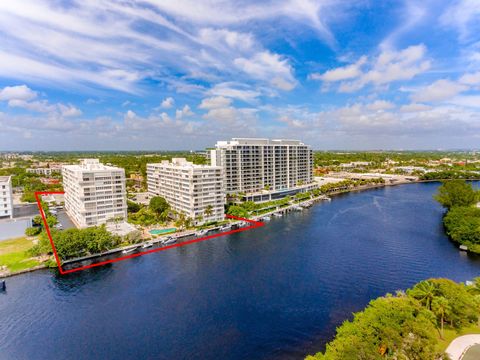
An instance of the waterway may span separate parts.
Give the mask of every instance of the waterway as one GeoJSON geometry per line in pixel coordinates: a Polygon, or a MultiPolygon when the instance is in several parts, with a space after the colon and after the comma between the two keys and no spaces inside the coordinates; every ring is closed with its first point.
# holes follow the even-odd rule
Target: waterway
{"type": "Polygon", "coordinates": [[[325,344],[334,336],[335,328],[375,297],[409,287],[420,280],[432,277],[446,277],[461,282],[480,275],[480,257],[461,252],[444,235],[441,223],[442,209],[432,198],[439,184],[435,183],[422,183],[376,189],[337,196],[330,203],[324,202],[304,211],[273,219],[263,227],[149,255],[61,277],[48,269],[7,279],[7,292],[0,295],[0,359],[92,359],[96,358],[121,359],[299,359],[323,349],[325,344]]]}

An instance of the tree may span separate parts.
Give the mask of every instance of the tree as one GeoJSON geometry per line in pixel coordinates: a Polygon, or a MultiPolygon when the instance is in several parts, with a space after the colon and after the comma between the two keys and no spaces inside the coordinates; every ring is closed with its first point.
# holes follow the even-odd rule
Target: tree
{"type": "Polygon", "coordinates": [[[474,190],[472,186],[466,183],[465,180],[458,180],[452,180],[446,181],[439,187],[438,192],[435,196],[435,199],[443,206],[448,209],[458,206],[471,206],[477,201],[478,197],[478,193],[474,190]]]}
{"type": "Polygon", "coordinates": [[[158,196],[153,196],[155,197],[152,197],[149,204],[149,208],[158,215],[161,215],[167,212],[170,208],[170,206],[166,200],[162,197],[158,196]]]}
{"type": "Polygon", "coordinates": [[[25,230],[25,235],[28,236],[33,236],[38,235],[41,231],[41,227],[30,227],[25,230]]]}
{"type": "Polygon", "coordinates": [[[140,205],[132,201],[128,200],[127,201],[127,209],[129,213],[135,213],[139,211],[141,207],[140,205]]]}
{"type": "Polygon", "coordinates": [[[450,304],[449,304],[448,300],[444,297],[437,297],[432,300],[432,305],[431,303],[433,313],[438,317],[436,318],[440,318],[440,325],[441,323],[440,331],[441,337],[443,340],[444,336],[444,325],[445,317],[449,315],[451,310],[450,304]]]}
{"type": "Polygon", "coordinates": [[[417,284],[411,289],[407,291],[408,295],[420,301],[427,309],[431,310],[431,304],[435,296],[435,286],[432,282],[428,281],[423,281],[417,284]]]}
{"type": "Polygon", "coordinates": [[[208,205],[205,210],[204,213],[206,217],[210,217],[213,213],[213,207],[212,205],[208,205]]]}

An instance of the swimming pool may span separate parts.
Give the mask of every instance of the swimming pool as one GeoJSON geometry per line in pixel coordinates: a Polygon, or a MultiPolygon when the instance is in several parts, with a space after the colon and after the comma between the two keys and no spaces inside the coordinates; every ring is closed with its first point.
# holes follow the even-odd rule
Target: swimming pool
{"type": "Polygon", "coordinates": [[[176,228],[169,228],[167,229],[154,229],[149,231],[149,233],[153,235],[157,235],[171,233],[176,231],[176,228]]]}

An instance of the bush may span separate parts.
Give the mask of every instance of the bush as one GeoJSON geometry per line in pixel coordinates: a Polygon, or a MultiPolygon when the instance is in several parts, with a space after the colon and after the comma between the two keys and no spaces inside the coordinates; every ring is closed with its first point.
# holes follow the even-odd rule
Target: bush
{"type": "Polygon", "coordinates": [[[30,227],[25,230],[25,235],[28,236],[35,236],[41,233],[41,227],[30,227]]]}

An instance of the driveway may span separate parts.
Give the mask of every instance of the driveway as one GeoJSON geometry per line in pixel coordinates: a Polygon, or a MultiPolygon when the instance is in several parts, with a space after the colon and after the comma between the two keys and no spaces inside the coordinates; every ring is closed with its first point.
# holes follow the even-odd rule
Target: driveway
{"type": "Polygon", "coordinates": [[[446,349],[446,352],[452,360],[460,360],[468,349],[474,345],[480,344],[480,334],[468,334],[470,335],[465,335],[455,338],[446,349]]]}
{"type": "Polygon", "coordinates": [[[76,227],[67,214],[65,210],[59,210],[57,214],[57,219],[62,226],[63,231],[64,230],[73,228],[77,228],[76,227]]]}

